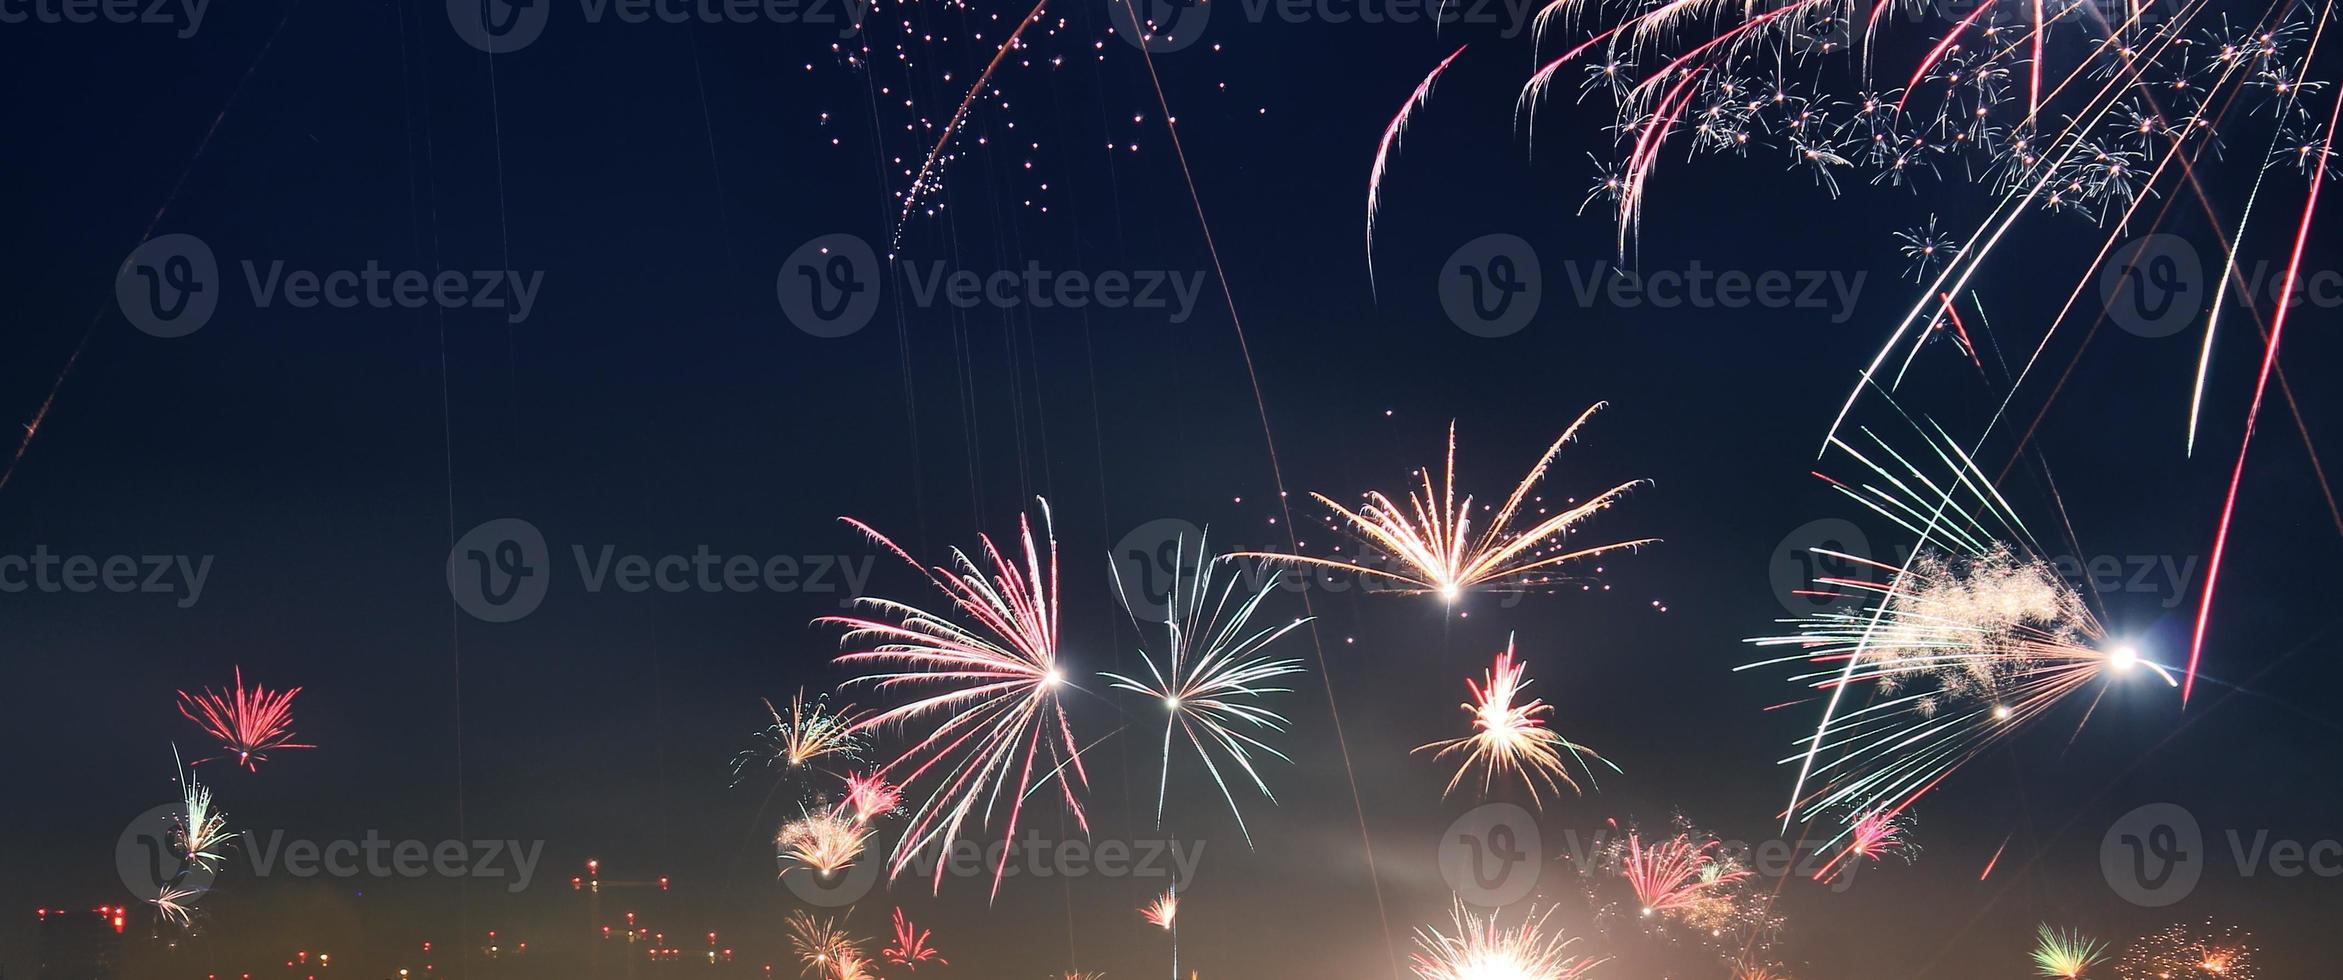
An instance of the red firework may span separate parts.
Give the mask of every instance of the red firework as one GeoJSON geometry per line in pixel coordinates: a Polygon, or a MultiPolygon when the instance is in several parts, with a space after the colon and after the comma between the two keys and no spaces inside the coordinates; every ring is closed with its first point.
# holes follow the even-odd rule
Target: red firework
{"type": "Polygon", "coordinates": [[[234,688],[224,693],[206,689],[198,696],[179,690],[179,711],[220,743],[228,754],[197,762],[230,757],[249,770],[256,770],[256,763],[267,760],[269,751],[312,748],[316,746],[292,741],[290,706],[301,687],[275,693],[262,686],[244,687],[240,667],[236,669],[234,688]]]}
{"type": "Polygon", "coordinates": [[[905,917],[902,908],[894,909],[893,922],[895,940],[882,951],[883,957],[890,963],[915,971],[918,964],[929,963],[940,966],[949,966],[948,961],[942,958],[934,948],[928,945],[931,931],[918,928],[905,917]]]}

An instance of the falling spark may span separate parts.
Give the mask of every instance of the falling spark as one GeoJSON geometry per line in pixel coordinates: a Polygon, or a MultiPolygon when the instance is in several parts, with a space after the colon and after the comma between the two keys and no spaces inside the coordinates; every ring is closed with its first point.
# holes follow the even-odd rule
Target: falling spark
{"type": "Polygon", "coordinates": [[[1395,568],[1377,568],[1346,561],[1270,553],[1239,553],[1243,556],[1299,565],[1347,570],[1375,580],[1389,580],[1407,594],[1435,594],[1452,603],[1471,591],[1512,592],[1543,591],[1555,586],[1554,574],[1562,565],[1611,552],[1654,543],[1659,539],[1642,539],[1570,550],[1560,548],[1566,534],[1595,514],[1614,505],[1645,481],[1629,481],[1520,529],[1512,524],[1560,450],[1604,403],[1597,403],[1581,414],[1543,454],[1480,533],[1473,533],[1472,498],[1456,496],[1455,425],[1450,425],[1445,483],[1435,488],[1429,469],[1419,471],[1421,486],[1410,491],[1405,509],[1381,493],[1369,492],[1362,508],[1354,512],[1320,493],[1311,495],[1340,518],[1340,525],[1391,556],[1395,568]]]}
{"type": "MultiPolygon", "coordinates": [[[[1028,796],[1053,780],[1060,786],[1064,803],[1084,832],[1089,827],[1076,790],[1089,782],[1059,696],[1068,685],[1059,657],[1057,560],[1046,501],[1040,502],[1045,550],[1037,544],[1030,520],[1020,518],[1022,565],[1003,554],[989,537],[979,539],[984,566],[954,548],[950,565],[927,568],[869,526],[847,518],[847,522],[927,576],[971,626],[903,602],[864,596],[856,606],[876,610],[881,618],[825,617],[817,622],[843,627],[845,645],[872,644],[837,657],[839,664],[879,669],[854,679],[885,692],[924,687],[931,692],[858,722],[856,730],[902,727],[940,717],[940,722],[879,771],[906,788],[932,780],[934,786],[910,814],[908,827],[890,858],[890,877],[901,873],[925,847],[957,840],[971,817],[986,825],[1007,796],[1005,839],[1013,840],[1028,796]]],[[[991,891],[995,898],[1006,872],[1009,848],[1000,850],[991,891]]],[[[940,892],[945,862],[937,862],[934,886],[940,892]]]]}
{"type": "MultiPolygon", "coordinates": [[[[1287,756],[1247,732],[1284,732],[1286,719],[1260,705],[1265,695],[1287,693],[1291,689],[1265,686],[1265,682],[1304,671],[1299,659],[1272,659],[1260,654],[1272,643],[1304,624],[1307,619],[1255,630],[1248,625],[1257,608],[1277,586],[1271,577],[1249,595],[1240,595],[1235,577],[1214,595],[1214,561],[1206,560],[1207,543],[1200,540],[1191,573],[1173,575],[1163,646],[1158,651],[1139,650],[1149,675],[1146,681],[1105,672],[1113,688],[1146,695],[1163,707],[1166,717],[1162,746],[1157,824],[1162,827],[1175,734],[1183,738],[1206,768],[1250,846],[1251,840],[1223,766],[1241,772],[1262,796],[1274,802],[1274,796],[1254,765],[1251,751],[1257,749],[1283,760],[1287,756]],[[1227,757],[1225,763],[1215,761],[1216,752],[1227,757]]],[[[1146,632],[1115,570],[1116,585],[1134,625],[1146,632]]],[[[1190,557],[1183,539],[1175,542],[1176,568],[1186,568],[1190,557]]]]}
{"type": "Polygon", "coordinates": [[[1540,783],[1558,796],[1563,785],[1579,793],[1580,783],[1569,773],[1565,758],[1576,760],[1592,781],[1593,773],[1586,760],[1591,758],[1619,771],[1612,763],[1590,749],[1567,740],[1547,726],[1545,718],[1554,710],[1541,699],[1520,700],[1530,682],[1525,676],[1526,666],[1518,661],[1512,636],[1481,683],[1466,680],[1472,699],[1461,706],[1472,717],[1473,735],[1421,746],[1416,751],[1436,750],[1435,759],[1461,753],[1465,759],[1442,795],[1449,795],[1474,770],[1483,773],[1482,791],[1485,796],[1499,776],[1518,777],[1541,809],[1540,783]]]}
{"type": "Polygon", "coordinates": [[[273,751],[316,748],[312,745],[295,743],[289,706],[302,689],[298,687],[278,693],[259,685],[246,689],[238,666],[233,689],[224,693],[206,689],[198,696],[179,691],[179,711],[215,739],[237,763],[252,771],[273,751]]]}

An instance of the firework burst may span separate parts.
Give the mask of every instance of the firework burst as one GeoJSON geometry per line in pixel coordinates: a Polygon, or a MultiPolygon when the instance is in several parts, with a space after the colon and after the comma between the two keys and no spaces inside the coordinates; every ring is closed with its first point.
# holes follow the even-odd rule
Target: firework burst
{"type": "Polygon", "coordinates": [[[915,972],[919,965],[949,966],[948,962],[930,944],[930,931],[918,928],[907,919],[902,908],[898,907],[893,912],[893,942],[882,949],[881,955],[889,963],[915,972]]]}
{"type": "Polygon", "coordinates": [[[226,815],[215,810],[211,791],[194,778],[192,772],[182,769],[180,777],[182,796],[180,808],[171,815],[170,838],[181,860],[206,872],[216,871],[227,848],[238,835],[226,830],[226,815]]]}
{"type": "Polygon", "coordinates": [[[1667,838],[1646,843],[1637,830],[1629,829],[1624,840],[1610,845],[1609,863],[1633,890],[1641,919],[1677,921],[1705,931],[1720,932],[1743,911],[1739,885],[1752,878],[1751,872],[1728,854],[1723,843],[1712,835],[1686,828],[1667,838]]]}
{"type": "Polygon", "coordinates": [[[851,813],[855,823],[866,824],[879,817],[895,812],[901,804],[902,794],[900,789],[876,774],[850,774],[846,779],[846,790],[838,808],[840,814],[851,813]]]}
{"type": "Polygon", "coordinates": [[[1822,723],[1786,762],[1801,766],[1784,824],[1833,814],[1859,815],[1828,842],[1843,849],[1820,874],[1827,878],[1865,831],[1876,833],[1982,751],[2083,692],[2103,695],[2109,683],[2146,671],[2177,687],[2172,671],[2143,659],[2134,648],[2110,636],[2080,594],[2060,576],[1989,479],[1937,429],[1925,439],[1930,457],[1907,457],[1865,429],[1880,463],[1843,441],[1835,444],[1872,471],[1859,485],[1829,480],[1838,491],[1918,536],[1922,545],[1900,567],[1822,548],[1815,553],[1856,571],[1817,579],[1823,593],[1857,600],[1857,608],[1822,612],[1791,620],[1795,634],[1751,640],[1759,646],[1794,646],[1798,653],[1741,668],[1795,663],[1809,669],[1794,680],[1827,695],[1822,723]],[[1951,471],[1945,478],[1931,475],[1935,465],[1951,471]]]}
{"type": "Polygon", "coordinates": [[[1420,486],[1409,492],[1405,508],[1380,492],[1369,492],[1359,510],[1349,509],[1322,494],[1311,495],[1335,514],[1335,525],[1391,559],[1390,568],[1381,568],[1355,562],[1273,553],[1239,553],[1244,556],[1303,566],[1347,570],[1406,594],[1436,594],[1450,603],[1473,591],[1508,592],[1548,591],[1556,586],[1562,565],[1656,542],[1656,537],[1574,549],[1563,545],[1569,533],[1594,515],[1613,506],[1646,481],[1628,481],[1522,528],[1513,525],[1560,451],[1605,403],[1598,403],[1584,411],[1543,454],[1476,535],[1470,494],[1459,500],[1456,489],[1455,425],[1450,425],[1445,480],[1436,487],[1429,469],[1419,470],[1420,486]]]}
{"type": "Polygon", "coordinates": [[[2201,929],[2177,924],[2142,939],[2130,946],[2117,963],[2117,972],[2123,980],[2254,980],[2260,975],[2254,960],[2255,949],[2250,936],[2233,926],[2218,926],[2208,921],[2201,929]]]}
{"type": "Polygon", "coordinates": [[[302,688],[273,692],[263,686],[245,687],[237,667],[233,689],[220,693],[206,688],[199,696],[179,691],[179,711],[221,744],[227,755],[213,758],[231,758],[249,770],[256,770],[257,764],[268,760],[268,752],[316,747],[294,742],[290,705],[302,688]]]}
{"type": "Polygon", "coordinates": [[[1149,924],[1168,931],[1174,928],[1179,904],[1175,889],[1169,890],[1140,909],[1141,915],[1149,924]]]}
{"type": "MultiPolygon", "coordinates": [[[[915,699],[857,722],[856,730],[901,727],[937,720],[912,746],[876,772],[906,787],[928,786],[890,860],[890,877],[902,872],[922,848],[959,839],[971,818],[988,825],[998,809],[1006,809],[1005,838],[1013,840],[1028,796],[1054,781],[1080,829],[1089,830],[1077,790],[1089,781],[1058,695],[1069,685],[1060,662],[1057,551],[1046,501],[1040,502],[1044,548],[1037,545],[1031,521],[1020,518],[1022,564],[1006,556],[988,536],[981,539],[982,564],[955,548],[949,565],[927,568],[871,527],[847,518],[847,522],[927,576],[970,626],[907,603],[866,597],[855,602],[878,617],[824,617],[820,622],[845,628],[844,645],[869,645],[836,658],[840,664],[878,669],[853,679],[884,692],[925,688],[915,699]]],[[[996,865],[992,893],[997,896],[1009,856],[1004,847],[996,865]]],[[[938,862],[933,886],[940,891],[945,862],[938,862]]]]}
{"type": "Polygon", "coordinates": [[[2106,946],[2075,931],[2054,929],[2046,923],[2038,927],[2037,946],[2031,956],[2039,975],[2060,980],[2079,980],[2088,969],[2106,960],[2106,946]]]}
{"type": "Polygon", "coordinates": [[[779,858],[784,862],[804,867],[822,878],[828,878],[852,866],[861,856],[872,833],[865,824],[838,813],[823,811],[805,813],[801,818],[785,824],[776,835],[776,846],[779,858]]]}
{"type": "Polygon", "coordinates": [[[757,746],[737,754],[731,766],[736,785],[751,766],[758,765],[773,769],[800,770],[827,759],[850,762],[860,759],[866,742],[857,732],[856,725],[864,716],[851,706],[832,712],[825,698],[818,697],[809,703],[802,688],[791,700],[791,709],[786,718],[769,700],[763,701],[771,717],[771,724],[756,734],[757,746]]]}
{"type": "Polygon", "coordinates": [[[811,975],[824,980],[852,980],[868,976],[862,943],[847,932],[835,917],[818,918],[804,911],[795,911],[784,921],[792,950],[802,965],[802,975],[811,975]]]}
{"type": "MultiPolygon", "coordinates": [[[[1103,674],[1113,688],[1147,695],[1163,707],[1166,717],[1162,745],[1157,826],[1162,824],[1176,734],[1193,750],[1216,785],[1250,846],[1251,840],[1224,768],[1240,774],[1266,799],[1275,799],[1253,762],[1255,749],[1284,760],[1288,757],[1248,732],[1284,732],[1287,719],[1259,704],[1269,694],[1289,693],[1289,688],[1266,686],[1270,680],[1304,671],[1300,660],[1264,657],[1266,647],[1308,621],[1299,619],[1283,625],[1252,629],[1248,622],[1277,584],[1271,578],[1247,595],[1239,594],[1237,577],[1214,593],[1215,561],[1204,560],[1206,542],[1200,541],[1192,573],[1173,576],[1163,643],[1159,651],[1139,650],[1149,678],[1143,680],[1112,673],[1103,674]]],[[[1116,570],[1116,586],[1135,627],[1146,633],[1116,570]]],[[[1184,538],[1174,543],[1179,568],[1188,567],[1184,538]]]]}
{"type": "Polygon", "coordinates": [[[1591,757],[1618,772],[1618,768],[1593,750],[1566,739],[1547,726],[1546,718],[1554,709],[1541,699],[1522,700],[1522,693],[1531,682],[1525,675],[1526,667],[1517,658],[1512,636],[1480,683],[1466,680],[1472,699],[1461,706],[1472,718],[1473,734],[1419,747],[1415,752],[1434,750],[1436,759],[1460,753],[1465,759],[1444,792],[1444,797],[1454,791],[1471,772],[1482,773],[1484,796],[1500,776],[1517,777],[1542,809],[1539,784],[1558,795],[1564,785],[1574,792],[1582,791],[1579,782],[1570,774],[1566,760],[1576,760],[1592,782],[1593,772],[1587,761],[1591,757]]]}
{"type": "Polygon", "coordinates": [[[1470,911],[1458,900],[1451,909],[1453,932],[1444,933],[1434,926],[1417,931],[1418,951],[1411,958],[1412,970],[1420,980],[1573,980],[1589,976],[1604,960],[1573,954],[1578,939],[1547,930],[1552,911],[1529,910],[1519,926],[1503,928],[1495,912],[1485,917],[1470,911]]]}

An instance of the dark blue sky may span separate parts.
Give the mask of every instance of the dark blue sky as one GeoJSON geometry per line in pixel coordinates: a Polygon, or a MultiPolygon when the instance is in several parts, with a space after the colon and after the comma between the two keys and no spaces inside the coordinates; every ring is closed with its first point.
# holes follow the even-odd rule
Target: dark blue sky
{"type": "MultiPolygon", "coordinates": [[[[1774,152],[1666,165],[1639,233],[1641,270],[1810,271],[1864,284],[1847,310],[1631,308],[1571,289],[1616,256],[1603,208],[1577,214],[1607,117],[1563,98],[1539,117],[1534,156],[1511,116],[1531,49],[1486,25],[1256,23],[1223,6],[1200,44],[1155,58],[1186,152],[1173,154],[1145,64],[1087,8],[1062,10],[970,119],[973,133],[897,246],[909,269],[1155,271],[1203,285],[1184,323],[1153,309],[961,309],[910,302],[898,281],[868,327],[833,339],[793,327],[775,297],[793,251],[834,232],[885,245],[932,130],[901,131],[903,97],[941,118],[991,52],[940,11],[912,70],[855,71],[814,24],[592,24],[562,3],[535,44],[491,59],[458,39],[439,4],[267,4],[212,8],[192,38],[158,25],[5,25],[8,304],[0,415],[29,420],[78,348],[49,416],[0,499],[0,554],[211,556],[201,599],[108,593],[0,595],[10,685],[0,964],[29,975],[31,908],[123,901],[110,852],[125,821],[172,796],[170,750],[203,751],[172,692],[247,678],[304,688],[295,709],[308,750],[211,777],[236,825],[303,835],[546,840],[538,888],[224,881],[194,969],[245,970],[300,944],[383,950],[495,928],[558,947],[585,919],[563,882],[585,859],[678,882],[666,922],[775,951],[789,895],[772,880],[765,784],[728,788],[725,764],[763,719],[758,699],[837,684],[834,632],[808,626],[844,594],[589,592],[570,551],[875,559],[873,592],[919,598],[920,580],[835,520],[853,514],[925,557],[1009,528],[1033,496],[1051,500],[1065,569],[1067,656],[1082,671],[1118,669],[1136,637],[1115,607],[1102,559],[1148,522],[1176,517],[1233,546],[1278,546],[1277,473],[1306,528],[1318,519],[1304,493],[1397,489],[1457,421],[1464,478],[1495,495],[1588,403],[1611,402],[1548,480],[1557,495],[1653,480],[1586,533],[1666,542],[1605,565],[1604,590],[1472,603],[1464,620],[1404,597],[1313,596],[1396,942],[1444,910],[1433,850],[1467,800],[1440,801],[1444,770],[1408,749],[1455,733],[1462,683],[1514,631],[1562,728],[1627,771],[1546,812],[1548,834],[1682,814],[1729,837],[1769,836],[1791,773],[1775,763],[1813,720],[1780,673],[1730,671],[1783,612],[1768,570],[1810,520],[1853,518],[1883,555],[1909,542],[1812,478],[1814,450],[1862,365],[1918,294],[1890,235],[1928,220],[1972,228],[1988,202],[1975,188],[1850,186],[1836,201],[1774,152]],[[542,277],[530,312],[258,306],[244,262],[293,269],[506,270],[542,277]],[[504,516],[539,528],[558,569],[542,607],[517,623],[484,623],[451,603],[442,568],[455,538],[504,516]],[[140,332],[115,307],[115,272],[150,227],[202,238],[222,269],[221,309],[184,338],[140,332]],[[1544,267],[1540,312],[1510,337],[1473,336],[1443,313],[1436,282],[1449,253],[1488,233],[1521,235],[1544,267]],[[1366,172],[1385,122],[1429,67],[1469,40],[1386,178],[1372,294],[1362,244],[1366,172]]],[[[2103,703],[2078,738],[2071,710],[1970,766],[1918,809],[1919,862],[1870,869],[1846,895],[1787,881],[1780,955],[1801,978],[2009,975],[2043,919],[2118,940],[2218,912],[2264,938],[2268,976],[2306,976],[2337,882],[2210,871],[2198,894],[2170,910],[2126,905],[2099,872],[2101,835],[2141,803],[2181,802],[2208,830],[2333,838],[2338,533],[2293,411],[2274,395],[2256,439],[2195,703],[2142,687],[2103,703]]],[[[2101,596],[2110,626],[2166,662],[2181,659],[2259,351],[2242,319],[2220,351],[2200,453],[2180,452],[2196,339],[2091,328],[2085,315],[2047,348],[2045,378],[2067,371],[2007,488],[2046,542],[2066,540],[2045,462],[2081,553],[2198,572],[2101,596]]],[[[1305,642],[1277,808],[1251,801],[1253,852],[1193,771],[1171,829],[1209,844],[1182,926],[1182,958],[1207,976],[1352,978],[1389,972],[1317,660],[1305,642]]],[[[1119,879],[1009,888],[989,911],[979,881],[896,889],[967,976],[1159,969],[1161,941],[1130,914],[1153,886],[1119,879]]],[[[1977,283],[2004,358],[2022,360],[2109,233],[2078,217],[2031,219],[1977,283]]],[[[1152,837],[1153,745],[1133,729],[1098,749],[1092,812],[1102,837],[1152,837]]],[[[2332,442],[2335,310],[2298,309],[2284,357],[2310,443],[2332,442]]],[[[1904,405],[1974,433],[1999,400],[1952,344],[1924,350],[1904,405]]],[[[1718,976],[1711,957],[1594,932],[1630,976],[1718,976]]],[[[1072,707],[1085,733],[1118,731],[1134,707],[1097,684],[1072,707]]],[[[1552,868],[1542,893],[1574,928],[1595,931],[1575,874],[1552,868]]],[[[2245,148],[2203,176],[2232,209],[2257,154],[2245,148]]],[[[2210,237],[2194,204],[2174,209],[2165,230],[2210,237]]],[[[2314,236],[2308,267],[2338,268],[2334,237],[2314,236]]],[[[1996,470],[2015,453],[2010,423],[1982,457],[1996,470]]],[[[2015,403],[2030,422],[2050,390],[2036,381],[2015,403]]],[[[871,901],[854,921],[880,932],[887,909],[871,901]]]]}

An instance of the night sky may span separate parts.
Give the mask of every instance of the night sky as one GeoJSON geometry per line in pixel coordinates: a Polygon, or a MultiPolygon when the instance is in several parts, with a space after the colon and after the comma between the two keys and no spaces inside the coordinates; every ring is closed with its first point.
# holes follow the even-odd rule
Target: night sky
{"type": "MultiPolygon", "coordinates": [[[[1734,671],[1788,612],[1777,581],[1821,518],[1852,520],[1877,556],[1901,558],[1912,537],[1816,480],[1816,449],[1861,369],[1920,293],[1892,236],[1930,218],[1960,235],[1987,217],[1991,196],[1956,177],[1899,189],[1848,176],[1837,199],[1774,149],[1663,165],[1628,265],[1863,277],[1850,308],[1695,309],[1578,298],[1570,283],[1619,258],[1605,206],[1579,209],[1611,116],[1567,82],[1528,131],[1513,116],[1532,46],[1492,24],[1257,22],[1223,0],[1198,44],[1153,58],[1183,145],[1174,153],[1146,60],[1108,34],[1103,5],[1054,8],[1008,65],[894,251],[915,269],[1157,271],[1201,285],[1190,311],[921,306],[896,279],[867,328],[828,338],[792,326],[775,294],[801,244],[844,232],[888,253],[905,186],[939,133],[904,129],[906,97],[940,123],[1026,6],[922,7],[915,66],[847,64],[834,25],[597,23],[561,2],[535,44],[491,57],[460,39],[439,2],[214,4],[190,38],[156,24],[4,24],[6,324],[0,415],[28,422],[71,366],[0,498],[0,553],[209,558],[201,594],[0,593],[0,643],[10,668],[0,879],[0,970],[32,977],[35,908],[126,904],[151,977],[263,972],[298,950],[334,951],[337,973],[380,976],[499,931],[537,954],[490,967],[437,956],[449,976],[569,977],[589,933],[635,907],[696,954],[706,932],[787,974],[782,919],[801,904],[776,878],[770,838],[797,794],[765,772],[732,786],[728,762],[768,720],[760,700],[836,689],[841,574],[793,591],[591,591],[572,554],[776,556],[866,570],[870,594],[931,603],[924,580],[837,519],[851,514],[931,561],[1050,503],[1061,556],[1069,712],[1089,754],[1091,837],[1204,848],[1180,913],[1180,969],[1221,978],[1384,978],[1451,901],[1436,851],[1478,784],[1441,799],[1451,767],[1408,750],[1462,733],[1464,685],[1513,634],[1561,731],[1625,770],[1542,810],[1547,855],[1535,898],[1619,979],[1725,977],[1715,952],[1602,917],[1560,845],[1618,822],[1658,829],[1679,816],[1730,840],[1775,838],[1795,768],[1778,765],[1818,716],[1782,668],[1734,671]],[[1158,714],[1094,675],[1139,670],[1107,561],[1168,519],[1210,529],[1216,551],[1289,546],[1279,479],[1308,553],[1334,544],[1309,493],[1399,492],[1456,427],[1461,482],[1496,498],[1593,402],[1608,400],[1542,487],[1563,498],[1649,478],[1584,539],[1664,538],[1551,595],[1432,598],[1318,590],[1273,596],[1267,618],[1319,617],[1280,649],[1310,667],[1273,705],[1293,722],[1265,769],[1278,804],[1241,794],[1251,849],[1192,756],[1175,763],[1165,829],[1154,826],[1158,714]],[[483,881],[258,878],[239,856],[201,905],[198,935],[167,955],[114,867],[124,825],[177,795],[171,756],[212,753],[173,692],[229,686],[239,666],[248,682],[293,687],[300,742],[249,773],[221,760],[197,769],[237,828],[295,838],[543,841],[530,889],[483,881]],[[514,270],[543,276],[526,319],[498,310],[257,307],[245,261],[294,269],[514,270]],[[198,331],[166,339],[134,327],[116,303],[116,270],[147,235],[196,234],[218,258],[220,307],[198,331]],[[1437,282],[1451,252],[1495,232],[1521,236],[1538,254],[1546,286],[1535,318],[1508,337],[1474,336],[1443,312],[1437,282]],[[453,602],[444,569],[455,540],[494,518],[527,520],[550,547],[548,595],[519,621],[485,622],[453,602]],[[1416,116],[1384,182],[1371,290],[1362,230],[1368,169],[1390,114],[1457,45],[1469,45],[1416,116]],[[612,881],[671,878],[670,892],[616,890],[598,923],[568,881],[593,857],[612,881]]],[[[2079,699],[1971,763],[1914,809],[1918,859],[1865,866],[1845,889],[1780,879],[1776,959],[1807,980],[2024,976],[2037,923],[2075,927],[2116,944],[2210,915],[2253,931],[2265,977],[2317,977],[2342,879],[2239,872],[2226,833],[2308,843],[2336,838],[2343,531],[2315,462],[2338,428],[2334,305],[2298,306],[2246,468],[2197,690],[2186,708],[2161,682],[2113,685],[2088,718],[2079,699]],[[2128,903],[2101,871],[2102,840],[2125,813],[2166,801],[2193,812],[2211,852],[2201,885],[2170,908],[2128,903]]],[[[2246,316],[2223,328],[2197,453],[2182,451],[2201,326],[2154,338],[2104,322],[2090,287],[1979,456],[2052,553],[2116,558],[2127,585],[2095,596],[2109,629],[2164,664],[2183,662],[2262,347],[2246,316]]],[[[898,881],[848,920],[877,936],[895,905],[933,931],[954,976],[1028,978],[1079,967],[1119,978],[1161,974],[1170,942],[1136,915],[1159,879],[987,880],[898,881]]],[[[1970,285],[1991,315],[1979,369],[1951,342],[1925,347],[1897,404],[1973,439],[2113,231],[2073,214],[2030,216],[1970,285]]],[[[2200,175],[2226,227],[2262,158],[2263,119],[2200,175]]],[[[2240,254],[2277,260],[2308,181],[2276,169],[2268,230],[2240,254]]],[[[2207,243],[2215,222],[2188,196],[2139,222],[2207,243]]],[[[1043,835],[1078,836],[1050,789],[1026,813],[1043,835]]],[[[2337,237],[2314,230],[2304,268],[2343,269],[2337,237]]],[[[1903,425],[1877,400],[1859,422],[1903,425]]]]}

